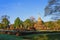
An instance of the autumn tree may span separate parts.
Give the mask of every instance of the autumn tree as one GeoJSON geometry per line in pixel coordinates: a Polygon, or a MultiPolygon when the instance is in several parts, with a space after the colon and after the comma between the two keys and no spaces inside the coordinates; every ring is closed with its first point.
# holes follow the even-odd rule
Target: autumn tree
{"type": "Polygon", "coordinates": [[[32,24],[33,27],[35,23],[35,18],[32,16],[31,15],[30,20],[32,24]]]}

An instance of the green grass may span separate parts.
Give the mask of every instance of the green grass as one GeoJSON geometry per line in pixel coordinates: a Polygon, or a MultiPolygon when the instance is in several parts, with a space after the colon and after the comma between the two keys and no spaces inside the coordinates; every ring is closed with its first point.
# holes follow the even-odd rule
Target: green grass
{"type": "Polygon", "coordinates": [[[43,35],[39,34],[34,34],[22,36],[18,36],[5,34],[0,34],[0,40],[27,40],[25,39],[32,40],[60,40],[60,34],[41,34],[43,35]]]}
{"type": "Polygon", "coordinates": [[[34,35],[30,34],[32,35],[21,36],[24,38],[27,38],[31,40],[60,40],[60,34],[41,34],[43,35],[39,34],[32,34],[34,35]]]}
{"type": "Polygon", "coordinates": [[[4,34],[0,34],[0,40],[23,40],[23,38],[19,36],[10,35],[4,34]]]}

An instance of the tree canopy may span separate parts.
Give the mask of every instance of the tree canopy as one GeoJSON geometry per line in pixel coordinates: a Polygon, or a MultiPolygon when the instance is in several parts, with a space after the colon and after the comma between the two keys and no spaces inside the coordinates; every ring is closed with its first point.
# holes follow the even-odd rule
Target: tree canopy
{"type": "Polygon", "coordinates": [[[14,22],[14,26],[16,27],[20,27],[22,24],[22,19],[21,21],[19,17],[17,17],[14,22]]]}
{"type": "Polygon", "coordinates": [[[10,22],[7,17],[8,16],[5,17],[4,15],[1,22],[2,25],[3,23],[3,28],[9,27],[8,26],[10,22]]]}
{"type": "Polygon", "coordinates": [[[32,27],[32,25],[33,25],[31,20],[30,19],[26,19],[23,24],[24,24],[25,28],[32,27]]]}
{"type": "Polygon", "coordinates": [[[60,19],[60,0],[49,0],[48,3],[48,4],[45,8],[45,13],[46,17],[48,15],[53,15],[52,19],[57,20],[55,19],[60,19]]]}

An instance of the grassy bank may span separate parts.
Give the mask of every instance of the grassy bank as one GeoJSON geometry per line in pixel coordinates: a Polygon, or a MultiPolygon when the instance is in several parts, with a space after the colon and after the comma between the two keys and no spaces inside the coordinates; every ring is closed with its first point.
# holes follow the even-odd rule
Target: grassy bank
{"type": "Polygon", "coordinates": [[[19,36],[10,35],[4,34],[0,34],[0,40],[22,40],[23,38],[19,36]]]}
{"type": "Polygon", "coordinates": [[[5,34],[0,34],[0,40],[60,40],[60,34],[41,34],[43,35],[39,34],[33,34],[22,36],[9,35],[5,34]]]}

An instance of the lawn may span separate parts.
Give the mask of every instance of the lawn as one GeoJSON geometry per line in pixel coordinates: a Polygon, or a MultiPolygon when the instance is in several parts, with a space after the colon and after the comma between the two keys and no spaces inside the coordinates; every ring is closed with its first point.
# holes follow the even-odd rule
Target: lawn
{"type": "Polygon", "coordinates": [[[18,36],[5,34],[0,34],[0,40],[60,40],[60,34],[41,34],[43,35],[39,34],[33,34],[22,36],[18,36]]]}
{"type": "Polygon", "coordinates": [[[4,34],[0,34],[0,40],[23,40],[23,38],[19,36],[11,35],[4,34]]]}

